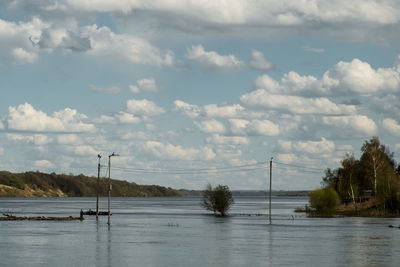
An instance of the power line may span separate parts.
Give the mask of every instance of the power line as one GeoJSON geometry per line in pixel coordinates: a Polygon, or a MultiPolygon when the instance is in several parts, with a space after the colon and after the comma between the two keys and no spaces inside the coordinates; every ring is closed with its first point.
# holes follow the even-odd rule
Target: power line
{"type": "Polygon", "coordinates": [[[222,167],[209,168],[185,169],[158,169],[154,168],[150,169],[140,169],[124,167],[112,167],[115,169],[127,172],[139,173],[146,174],[199,174],[203,173],[210,174],[224,172],[231,172],[248,171],[252,171],[256,170],[265,169],[265,166],[262,166],[267,162],[258,162],[260,163],[236,166],[222,167]]]}
{"type": "Polygon", "coordinates": [[[319,168],[304,166],[294,164],[290,164],[281,162],[277,162],[275,161],[273,162],[279,165],[284,165],[293,167],[298,168],[309,170],[324,171],[326,170],[324,169],[319,168]]]}

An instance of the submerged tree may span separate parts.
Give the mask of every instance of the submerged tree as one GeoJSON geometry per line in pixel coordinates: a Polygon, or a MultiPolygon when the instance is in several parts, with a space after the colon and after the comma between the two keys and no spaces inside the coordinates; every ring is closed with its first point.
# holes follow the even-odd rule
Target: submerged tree
{"type": "Polygon", "coordinates": [[[202,206],[208,210],[213,211],[215,215],[226,216],[227,212],[231,206],[234,202],[231,191],[230,191],[228,186],[224,185],[219,185],[214,188],[209,183],[206,188],[203,192],[203,199],[202,206]]]}

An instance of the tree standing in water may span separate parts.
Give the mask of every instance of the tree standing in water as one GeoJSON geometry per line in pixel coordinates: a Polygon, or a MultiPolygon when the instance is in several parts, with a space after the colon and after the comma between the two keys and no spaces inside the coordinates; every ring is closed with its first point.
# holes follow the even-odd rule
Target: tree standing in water
{"type": "Polygon", "coordinates": [[[208,210],[213,211],[215,215],[226,216],[229,209],[234,202],[231,191],[230,191],[228,186],[224,185],[219,185],[214,188],[209,183],[206,188],[203,192],[203,199],[202,206],[208,210]]]}

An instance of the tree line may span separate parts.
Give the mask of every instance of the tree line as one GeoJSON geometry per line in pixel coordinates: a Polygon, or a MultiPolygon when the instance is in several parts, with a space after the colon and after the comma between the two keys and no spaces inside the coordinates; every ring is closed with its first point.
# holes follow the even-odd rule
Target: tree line
{"type": "Polygon", "coordinates": [[[378,137],[373,137],[369,140],[365,141],[361,148],[361,156],[358,160],[353,154],[347,154],[341,161],[341,166],[335,169],[326,168],[325,175],[322,180],[323,189],[331,189],[335,191],[339,197],[342,203],[352,202],[356,208],[357,203],[371,199],[374,199],[378,204],[377,208],[391,212],[400,212],[400,199],[399,195],[400,189],[400,164],[397,165],[394,159],[394,155],[385,145],[381,144],[378,137]]]}
{"type": "MultiPolygon", "coordinates": [[[[16,189],[8,192],[0,190],[0,196],[25,196],[24,193],[33,191],[32,196],[52,196],[52,192],[59,190],[69,197],[92,197],[97,195],[97,178],[83,175],[62,174],[35,172],[13,173],[5,171],[0,171],[0,185],[4,185],[16,189]]],[[[115,197],[150,197],[173,196],[180,196],[180,193],[174,189],[156,185],[140,185],[130,182],[112,179],[112,189],[111,194],[115,197]]],[[[100,178],[99,185],[99,192],[100,196],[107,196],[109,183],[107,178],[100,178]]]]}

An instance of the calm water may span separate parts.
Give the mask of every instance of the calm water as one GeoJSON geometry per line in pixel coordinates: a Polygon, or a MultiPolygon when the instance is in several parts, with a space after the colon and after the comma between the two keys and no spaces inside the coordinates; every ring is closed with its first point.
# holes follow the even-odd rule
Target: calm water
{"type": "MultiPolygon", "coordinates": [[[[310,266],[399,266],[400,258],[400,229],[386,227],[390,224],[400,226],[400,219],[348,218],[322,219],[308,218],[301,214],[293,214],[293,209],[307,203],[307,198],[273,198],[273,222],[271,226],[267,221],[267,199],[260,197],[235,198],[236,203],[231,210],[229,218],[216,218],[210,215],[199,206],[200,198],[112,198],[112,208],[111,227],[107,226],[107,217],[102,215],[97,223],[94,216],[86,216],[86,221],[50,222],[29,221],[13,222],[0,222],[0,266],[193,266],[310,266]]],[[[95,208],[95,198],[68,198],[30,199],[0,198],[0,212],[11,211],[14,215],[25,216],[41,215],[50,216],[79,216],[80,209],[95,208]]],[[[101,210],[106,210],[107,200],[101,198],[101,210]]]]}

